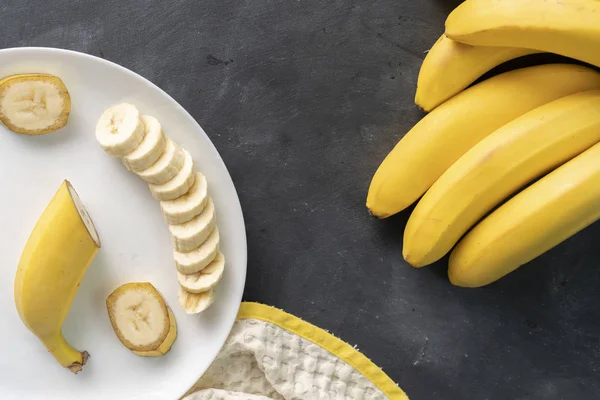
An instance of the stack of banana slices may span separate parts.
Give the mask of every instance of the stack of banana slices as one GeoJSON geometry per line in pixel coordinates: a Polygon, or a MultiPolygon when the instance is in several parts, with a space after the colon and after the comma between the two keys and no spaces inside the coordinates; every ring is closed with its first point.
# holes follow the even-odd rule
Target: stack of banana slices
{"type": "Polygon", "coordinates": [[[600,218],[600,75],[596,70],[579,65],[563,64],[542,65],[506,72],[467,88],[484,73],[507,60],[539,52],[553,52],[600,67],[600,2],[592,0],[538,1],[507,0],[466,0],[446,20],[446,32],[429,51],[420,70],[415,102],[429,113],[407,133],[385,159],[373,177],[367,199],[367,207],[374,216],[384,218],[400,212],[419,200],[409,219],[404,233],[403,256],[414,268],[429,265],[452,251],[449,261],[449,278],[454,285],[469,287],[483,286],[495,281],[548,250],[600,218]]]}
{"type": "Polygon", "coordinates": [[[96,127],[96,138],[105,151],[112,156],[121,158],[125,167],[147,182],[153,197],[160,202],[160,208],[169,226],[174,249],[174,257],[179,285],[179,303],[188,315],[199,313],[210,307],[214,299],[214,288],[219,282],[223,274],[225,263],[224,257],[220,250],[215,208],[212,199],[208,196],[207,181],[203,174],[196,171],[194,161],[189,152],[164,135],[160,122],[152,116],[142,115],[134,105],[123,103],[108,108],[100,118],[96,127]]]}

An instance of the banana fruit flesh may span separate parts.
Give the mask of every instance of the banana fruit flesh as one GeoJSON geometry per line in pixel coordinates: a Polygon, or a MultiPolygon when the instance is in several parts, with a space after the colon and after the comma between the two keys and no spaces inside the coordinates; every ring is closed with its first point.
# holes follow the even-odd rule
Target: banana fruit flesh
{"type": "Polygon", "coordinates": [[[183,150],[184,156],[184,161],[182,167],[172,179],[161,185],[157,185],[149,184],[149,187],[154,198],[160,201],[167,201],[174,200],[186,194],[194,182],[196,175],[194,168],[194,162],[191,155],[187,150],[183,150]]]}
{"type": "Polygon", "coordinates": [[[38,337],[60,364],[75,373],[81,371],[89,356],[87,352],[74,349],[63,337],[62,326],[88,267],[101,246],[99,237],[79,197],[68,181],[64,181],[38,220],[26,244],[20,259],[14,285],[14,295],[16,307],[20,317],[28,329],[38,337]]]}
{"type": "Polygon", "coordinates": [[[467,0],[456,8],[446,20],[446,35],[451,39],[472,45],[485,46],[517,46],[555,53],[580,60],[600,67],[600,2],[593,0],[551,0],[547,1],[499,0],[467,0]]]}
{"type": "Polygon", "coordinates": [[[214,290],[210,290],[205,292],[199,293],[192,293],[187,291],[181,286],[178,293],[178,300],[180,305],[187,314],[197,314],[202,312],[206,310],[214,301],[214,290]]]}
{"type": "Polygon", "coordinates": [[[0,79],[0,123],[16,133],[34,135],[44,134],[58,130],[67,124],[71,108],[71,101],[69,93],[62,80],[56,76],[45,74],[21,74],[0,79]]]}
{"type": "MultiPolygon", "coordinates": [[[[140,114],[136,107],[130,104],[122,103],[111,107],[103,113],[97,124],[96,135],[98,141],[107,153],[120,157],[126,168],[148,183],[152,196],[160,202],[160,208],[171,233],[179,290],[179,303],[186,313],[195,314],[203,311],[211,305],[214,300],[214,288],[220,281],[223,275],[226,259],[220,251],[220,238],[216,222],[216,214],[214,205],[208,193],[208,185],[205,177],[202,173],[195,171],[195,163],[190,153],[165,136],[159,121],[154,117],[140,114]]],[[[155,345],[161,338],[162,344],[151,349],[140,349],[130,344],[126,346],[139,355],[152,356],[164,354],[169,348],[176,335],[176,328],[174,318],[171,313],[170,322],[171,328],[167,336],[161,335],[156,336],[155,345]]],[[[125,337],[117,332],[117,325],[113,324],[120,339],[125,337]]]]}
{"type": "Polygon", "coordinates": [[[455,285],[465,287],[478,287],[492,283],[560,243],[600,218],[600,146],[598,144],[574,158],[515,196],[487,217],[462,239],[451,254],[448,273],[451,282],[455,285]]]}
{"type": "Polygon", "coordinates": [[[538,51],[516,47],[473,46],[457,42],[442,35],[426,55],[419,73],[415,98],[415,103],[425,111],[429,112],[467,87],[485,73],[502,63],[523,56],[538,53],[538,51]]]}
{"type": "Polygon", "coordinates": [[[144,137],[136,149],[122,158],[123,163],[130,171],[139,172],[148,169],[158,160],[165,150],[166,144],[166,139],[163,133],[160,122],[155,118],[151,116],[143,115],[141,121],[144,126],[144,137]]]}
{"type": "Polygon", "coordinates": [[[171,140],[167,140],[166,146],[163,153],[153,165],[146,169],[137,173],[138,176],[150,184],[157,185],[165,184],[176,176],[183,166],[185,159],[185,154],[182,148],[171,140]]]}
{"type": "Polygon", "coordinates": [[[489,79],[462,92],[441,105],[428,114],[405,135],[385,159],[376,172],[370,186],[366,204],[371,213],[380,218],[385,218],[401,211],[417,200],[451,165],[481,140],[500,127],[531,110],[544,104],[562,97],[587,90],[600,89],[600,73],[581,66],[560,64],[551,64],[520,69],[505,73],[489,79]]]}
{"type": "Polygon", "coordinates": [[[165,354],[169,351],[177,336],[177,330],[175,317],[161,295],[152,284],[144,282],[142,283],[130,283],[120,286],[107,297],[106,304],[112,327],[121,343],[135,354],[142,356],[160,356],[165,354]]]}
{"type": "Polygon", "coordinates": [[[210,264],[211,264],[219,252],[220,244],[219,232],[217,227],[215,227],[204,243],[199,247],[187,253],[174,250],[174,259],[178,272],[185,275],[195,274],[201,271],[210,264]]]}
{"type": "Polygon", "coordinates": [[[216,223],[216,215],[214,205],[210,197],[206,206],[200,215],[185,223],[177,225],[168,225],[172,238],[173,245],[175,250],[183,253],[190,252],[200,247],[207,239],[215,227],[216,223]]]}
{"type": "Polygon", "coordinates": [[[127,103],[122,103],[111,107],[104,112],[97,123],[95,132],[97,140],[106,152],[112,156],[121,157],[126,156],[136,149],[143,139],[145,134],[145,126],[140,118],[140,114],[136,107],[127,103]]]}
{"type": "Polygon", "coordinates": [[[499,129],[476,145],[448,169],[434,184],[419,202],[409,219],[405,230],[403,254],[406,261],[416,267],[428,265],[443,257],[476,222],[508,196],[530,181],[570,159],[600,141],[600,90],[570,95],[542,106],[518,118],[499,129]]]}
{"type": "Polygon", "coordinates": [[[189,221],[202,213],[208,201],[207,184],[206,179],[202,173],[196,172],[193,185],[190,188],[187,193],[173,200],[160,202],[160,208],[167,222],[172,225],[182,224],[189,221]]]}
{"type": "Polygon", "coordinates": [[[181,287],[190,293],[201,293],[213,289],[218,284],[222,277],[224,271],[225,261],[222,253],[219,252],[211,263],[200,271],[196,273],[187,275],[177,272],[178,281],[181,287]]]}

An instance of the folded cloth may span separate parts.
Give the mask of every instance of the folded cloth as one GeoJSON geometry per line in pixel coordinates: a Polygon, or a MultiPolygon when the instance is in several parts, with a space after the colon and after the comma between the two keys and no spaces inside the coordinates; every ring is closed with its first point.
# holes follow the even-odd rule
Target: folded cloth
{"type": "Polygon", "coordinates": [[[408,400],[406,394],[380,369],[356,349],[328,333],[296,317],[274,308],[256,303],[242,303],[238,316],[231,333],[224,346],[214,362],[188,393],[184,400],[282,400],[326,400],[380,400],[384,399],[408,400]]]}

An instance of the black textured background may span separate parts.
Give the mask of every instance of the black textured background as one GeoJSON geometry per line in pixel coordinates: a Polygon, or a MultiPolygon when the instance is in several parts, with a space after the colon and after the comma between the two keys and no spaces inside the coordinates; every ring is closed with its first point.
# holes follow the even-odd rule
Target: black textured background
{"type": "Polygon", "coordinates": [[[412,399],[600,399],[600,309],[598,268],[600,225],[595,225],[496,284],[478,290],[456,289],[446,280],[445,263],[415,271],[402,261],[401,237],[408,212],[383,222],[368,217],[364,204],[367,188],[377,166],[401,136],[422,116],[413,103],[417,75],[424,53],[442,32],[446,15],[459,1],[429,0],[217,0],[189,1],[0,0],[0,47],[47,46],[75,49],[116,62],[155,82],[182,104],[204,127],[225,160],[239,192],[247,224],[249,251],[248,276],[245,299],[271,304],[305,319],[356,345],[398,383],[412,399]]]}

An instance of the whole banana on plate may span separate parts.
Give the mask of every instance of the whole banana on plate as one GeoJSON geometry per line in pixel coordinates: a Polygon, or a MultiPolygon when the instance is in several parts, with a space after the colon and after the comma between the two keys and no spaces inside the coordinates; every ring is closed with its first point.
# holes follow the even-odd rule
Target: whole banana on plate
{"type": "Polygon", "coordinates": [[[14,287],[14,295],[17,311],[27,328],[38,337],[60,364],[75,373],[79,372],[88,359],[88,352],[74,349],[63,337],[62,326],[88,266],[100,248],[100,240],[91,220],[76,192],[68,181],[65,181],[47,206],[35,226],[23,250],[17,271],[14,287]]]}
{"type": "Polygon", "coordinates": [[[71,108],[71,101],[69,93],[62,80],[56,76],[45,74],[19,74],[0,79],[0,123],[16,133],[35,135],[45,134],[62,128],[67,124],[71,108]]]}

